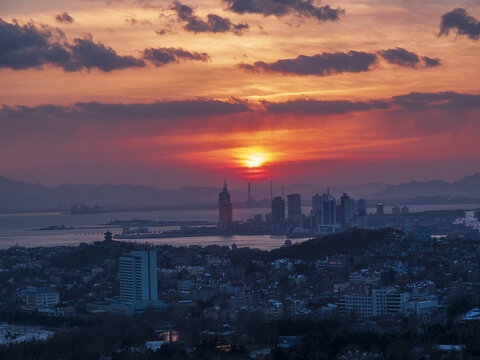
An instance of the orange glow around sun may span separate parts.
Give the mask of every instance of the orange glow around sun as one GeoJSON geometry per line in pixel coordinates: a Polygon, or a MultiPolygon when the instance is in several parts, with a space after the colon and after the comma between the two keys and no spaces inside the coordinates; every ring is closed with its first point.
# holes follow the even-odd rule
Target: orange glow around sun
{"type": "Polygon", "coordinates": [[[237,169],[244,177],[249,178],[261,178],[267,175],[267,167],[274,159],[274,155],[262,148],[256,147],[244,147],[232,149],[233,155],[234,160],[237,165],[237,169]]]}
{"type": "Polygon", "coordinates": [[[344,122],[324,123],[320,129],[281,129],[262,131],[239,132],[223,136],[220,142],[218,133],[204,133],[193,136],[181,134],[164,136],[129,138],[129,149],[149,155],[138,157],[157,163],[168,161],[194,167],[206,172],[219,174],[225,177],[254,181],[266,179],[274,179],[288,175],[289,171],[306,174],[312,170],[310,164],[340,161],[358,162],[365,161],[375,161],[386,158],[401,157],[423,138],[418,137],[384,138],[382,133],[378,132],[378,139],[368,138],[379,129],[374,129],[375,123],[369,126],[368,136],[363,135],[359,128],[358,122],[344,120],[344,122]],[[173,153],[167,157],[159,155],[169,145],[183,150],[180,154],[173,153]]]}
{"type": "Polygon", "coordinates": [[[263,152],[259,152],[255,150],[252,150],[252,152],[248,152],[244,154],[240,155],[240,160],[241,164],[242,164],[248,168],[258,168],[262,166],[264,164],[269,161],[270,157],[269,154],[263,152]]]}

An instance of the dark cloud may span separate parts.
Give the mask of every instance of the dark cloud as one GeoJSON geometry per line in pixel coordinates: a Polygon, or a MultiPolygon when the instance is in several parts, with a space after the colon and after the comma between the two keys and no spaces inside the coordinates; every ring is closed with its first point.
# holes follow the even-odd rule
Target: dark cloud
{"type": "Polygon", "coordinates": [[[395,64],[400,66],[407,67],[415,68],[420,67],[433,67],[441,65],[440,59],[436,58],[425,57],[421,57],[418,55],[403,48],[398,48],[393,49],[383,50],[379,51],[379,53],[385,61],[391,64],[395,64]]]}
{"type": "Polygon", "coordinates": [[[21,26],[18,22],[8,23],[0,19],[0,68],[7,68],[18,70],[41,67],[48,64],[63,68],[66,71],[78,71],[84,69],[98,68],[103,71],[110,71],[130,67],[140,67],[145,66],[144,60],[129,56],[120,56],[111,48],[103,44],[94,42],[91,36],[82,39],[78,37],[69,43],[61,31],[45,26],[40,27],[31,22],[21,26]]]}
{"type": "Polygon", "coordinates": [[[451,30],[456,29],[458,35],[464,35],[468,36],[471,40],[478,40],[480,37],[480,22],[473,17],[468,15],[465,9],[461,8],[457,8],[453,10],[442,15],[441,20],[439,36],[444,35],[448,35],[451,30]]]}
{"type": "Polygon", "coordinates": [[[210,59],[207,53],[190,52],[179,48],[152,48],[148,49],[144,49],[143,58],[153,63],[157,67],[172,63],[177,63],[181,60],[186,60],[207,61],[210,59]]]}
{"type": "Polygon", "coordinates": [[[114,131],[123,136],[149,135],[168,131],[177,132],[215,131],[222,132],[240,128],[250,129],[274,126],[287,123],[291,125],[291,120],[280,115],[293,115],[299,124],[311,124],[311,120],[306,116],[319,117],[333,115],[343,115],[356,112],[364,112],[370,117],[369,111],[374,110],[378,112],[372,119],[389,119],[395,123],[424,124],[418,128],[429,130],[434,127],[442,127],[446,123],[451,127],[458,128],[460,119],[477,119],[477,114],[469,111],[480,111],[480,94],[462,94],[454,92],[441,93],[412,93],[391,98],[356,102],[344,100],[328,100],[302,99],[276,103],[265,102],[262,110],[255,110],[245,103],[208,100],[193,100],[127,104],[119,103],[79,102],[71,106],[46,105],[30,106],[0,106],[0,139],[13,142],[28,138],[37,139],[42,136],[60,141],[71,135],[88,136],[85,134],[110,134],[114,131]]]}
{"type": "Polygon", "coordinates": [[[289,114],[316,115],[320,116],[324,115],[343,114],[354,111],[383,110],[398,111],[417,112],[433,110],[445,110],[457,112],[476,110],[480,110],[480,95],[472,94],[464,94],[453,92],[429,93],[417,93],[413,92],[408,94],[397,96],[387,99],[382,99],[363,102],[353,102],[344,100],[340,101],[326,101],[310,99],[303,99],[290,101],[279,103],[265,103],[265,108],[267,112],[275,114],[289,114]]]}
{"type": "Polygon", "coordinates": [[[115,50],[104,44],[94,42],[91,35],[81,38],[76,38],[72,41],[68,41],[60,30],[44,26],[39,27],[32,23],[21,25],[16,22],[8,23],[0,19],[0,68],[9,68],[15,70],[34,68],[40,68],[45,65],[51,65],[59,67],[68,72],[79,71],[85,69],[90,70],[95,68],[105,72],[128,68],[145,67],[145,60],[151,61],[156,67],[171,63],[177,63],[183,60],[207,61],[210,57],[205,53],[190,52],[182,49],[169,48],[145,49],[142,58],[118,55],[115,50]]]}
{"type": "Polygon", "coordinates": [[[226,3],[229,10],[240,14],[251,13],[261,14],[265,16],[273,15],[279,17],[291,14],[302,17],[313,17],[320,21],[334,21],[339,20],[340,16],[346,12],[342,9],[338,8],[335,9],[328,5],[324,6],[316,6],[313,0],[222,0],[226,3]]]}
{"type": "Polygon", "coordinates": [[[310,115],[319,115],[342,114],[349,112],[376,109],[384,109],[389,107],[389,104],[383,101],[361,102],[353,102],[344,100],[338,101],[324,101],[304,99],[300,100],[296,100],[279,103],[267,103],[265,107],[268,112],[275,114],[288,113],[310,115]]]}
{"type": "Polygon", "coordinates": [[[22,26],[15,21],[12,23],[8,23],[0,19],[0,67],[7,67],[15,70],[19,70],[34,67],[41,67],[46,61],[45,56],[53,50],[49,40],[54,37],[61,37],[61,33],[43,28],[37,28],[32,22],[22,26]]]}
{"type": "Polygon", "coordinates": [[[55,16],[56,21],[60,23],[69,24],[73,23],[74,21],[73,17],[72,17],[66,12],[64,12],[55,16]]]}
{"type": "Polygon", "coordinates": [[[211,100],[186,100],[184,101],[175,101],[148,103],[136,103],[128,104],[118,103],[78,102],[71,106],[44,105],[32,106],[6,106],[0,107],[0,138],[24,137],[29,134],[37,137],[41,134],[50,135],[59,139],[75,132],[90,129],[97,131],[111,129],[112,125],[119,131],[125,128],[128,133],[151,133],[152,129],[159,130],[165,130],[185,126],[191,128],[195,126],[200,127],[205,126],[205,117],[212,117],[236,114],[251,111],[248,107],[242,103],[211,100]]]}
{"type": "Polygon", "coordinates": [[[96,102],[80,103],[76,103],[75,107],[79,114],[88,118],[104,119],[115,118],[131,119],[132,120],[141,118],[146,119],[166,119],[188,117],[218,116],[250,111],[246,105],[239,103],[234,103],[212,100],[186,100],[182,101],[159,102],[147,104],[138,103],[134,104],[107,104],[96,102]]]}
{"type": "Polygon", "coordinates": [[[222,33],[231,32],[237,35],[241,35],[244,31],[248,29],[250,25],[241,23],[237,24],[232,23],[229,19],[213,14],[208,14],[206,21],[195,15],[192,7],[188,6],[176,1],[171,8],[175,11],[179,21],[186,23],[183,29],[196,33],[222,33]]]}
{"type": "MultiPolygon", "coordinates": [[[[355,51],[350,51],[347,53],[324,53],[311,56],[301,55],[294,59],[283,59],[270,63],[259,61],[252,64],[240,64],[239,67],[245,70],[255,72],[263,71],[270,72],[277,72],[285,74],[325,76],[346,72],[355,73],[372,70],[378,59],[377,54],[355,51]]],[[[396,64],[400,66],[415,68],[427,68],[441,65],[440,59],[423,56],[419,56],[402,48],[396,48],[394,49],[382,50],[378,52],[388,63],[396,64]]]]}
{"type": "Polygon", "coordinates": [[[338,73],[349,72],[356,73],[370,70],[377,60],[377,54],[353,51],[346,53],[324,53],[311,56],[301,55],[294,59],[284,59],[271,63],[267,63],[262,61],[256,62],[253,65],[243,64],[239,66],[242,68],[249,71],[265,71],[278,72],[286,74],[307,75],[325,76],[338,73]]]}
{"type": "Polygon", "coordinates": [[[390,99],[391,104],[398,106],[402,109],[412,111],[420,111],[436,109],[441,109],[455,111],[461,111],[480,110],[480,95],[472,94],[465,94],[453,92],[427,93],[421,93],[413,92],[406,95],[397,96],[390,99]]]}
{"type": "Polygon", "coordinates": [[[145,62],[141,59],[138,59],[131,56],[119,56],[112,48],[100,43],[94,43],[91,37],[89,37],[82,39],[78,38],[74,40],[74,44],[70,46],[71,51],[73,58],[73,63],[78,65],[72,70],[80,70],[82,67],[87,69],[96,68],[106,72],[114,70],[135,67],[141,67],[145,66],[145,62]]]}
{"type": "Polygon", "coordinates": [[[424,56],[422,59],[423,60],[426,67],[434,67],[438,66],[442,64],[440,59],[438,58],[432,58],[424,56]]]}
{"type": "Polygon", "coordinates": [[[64,144],[71,150],[71,142],[78,140],[87,150],[97,152],[87,144],[92,140],[98,146],[98,140],[109,142],[120,141],[115,147],[121,143],[125,146],[125,138],[172,134],[185,132],[194,134],[209,128],[216,128],[223,131],[227,125],[232,127],[237,116],[244,116],[249,109],[243,104],[209,100],[190,100],[186,101],[156,102],[157,103],[112,104],[95,102],[77,103],[71,106],[44,105],[32,106],[0,106],[0,141],[5,149],[10,144],[22,151],[29,147],[38,149],[39,143],[43,143],[53,151],[57,152],[59,144],[64,144]]]}
{"type": "Polygon", "coordinates": [[[25,120],[32,119],[47,120],[70,119],[75,121],[85,119],[95,120],[126,119],[134,122],[139,119],[167,119],[189,117],[198,117],[226,115],[249,111],[251,110],[244,104],[233,102],[228,102],[213,100],[185,100],[181,101],[175,101],[148,103],[134,103],[130,104],[116,103],[84,102],[78,102],[71,106],[59,106],[50,104],[46,105],[31,106],[4,106],[0,108],[0,120],[4,121],[11,120],[25,120]]]}

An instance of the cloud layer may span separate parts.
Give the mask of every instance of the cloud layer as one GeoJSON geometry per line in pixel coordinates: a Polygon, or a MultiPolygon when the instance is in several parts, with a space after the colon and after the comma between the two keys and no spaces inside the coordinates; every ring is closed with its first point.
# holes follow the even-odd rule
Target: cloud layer
{"type": "Polygon", "coordinates": [[[126,104],[122,103],[79,102],[69,106],[48,105],[30,106],[4,106],[0,108],[0,140],[3,146],[0,162],[5,170],[17,163],[28,164],[27,172],[35,166],[46,171],[52,179],[72,170],[82,180],[86,168],[109,178],[111,170],[104,165],[118,168],[119,178],[123,179],[135,169],[136,178],[150,169],[160,168],[159,181],[165,182],[165,168],[169,174],[173,172],[173,185],[183,181],[178,172],[188,171],[187,183],[193,178],[201,180],[204,174],[241,176],[235,162],[241,149],[260,148],[274,156],[272,165],[277,169],[266,172],[270,177],[285,174],[303,176],[315,166],[321,166],[317,174],[324,174],[321,164],[327,160],[330,171],[339,172],[339,161],[345,161],[351,175],[365,174],[365,167],[369,162],[384,158],[388,171],[396,169],[405,161],[403,171],[410,169],[414,157],[420,167],[434,157],[443,163],[448,156],[478,157],[478,147],[469,145],[479,132],[477,121],[480,110],[480,95],[451,92],[435,93],[411,93],[384,99],[365,101],[303,99],[272,103],[266,102],[261,109],[244,103],[209,100],[192,100],[126,104]],[[358,169],[354,171],[347,165],[357,163],[358,169]]]}
{"type": "Polygon", "coordinates": [[[178,101],[173,101],[149,103],[133,103],[129,104],[117,103],[83,102],[78,102],[71,106],[58,106],[53,104],[33,106],[3,106],[0,110],[0,124],[14,123],[24,121],[30,122],[33,124],[37,122],[55,122],[59,120],[76,123],[79,121],[105,121],[126,120],[134,124],[139,120],[160,120],[164,119],[168,120],[193,117],[198,118],[204,117],[228,115],[250,111],[246,105],[240,103],[228,102],[213,100],[182,100],[178,101]]]}
{"type": "Polygon", "coordinates": [[[279,103],[266,103],[265,107],[268,112],[275,114],[286,114],[321,115],[343,114],[355,111],[382,110],[420,112],[434,110],[445,110],[459,112],[465,111],[480,110],[480,95],[476,94],[463,94],[454,92],[422,93],[413,92],[408,94],[396,96],[388,99],[381,99],[362,102],[353,102],[345,100],[339,101],[327,101],[307,99],[295,100],[279,103]]]}
{"type": "Polygon", "coordinates": [[[258,71],[277,72],[285,74],[324,76],[346,72],[355,73],[371,70],[377,59],[377,54],[354,51],[350,51],[347,53],[324,53],[311,56],[301,55],[294,59],[284,59],[278,60],[272,63],[267,63],[262,61],[256,62],[253,65],[243,64],[239,66],[242,68],[249,71],[258,71]]]}
{"type": "Polygon", "coordinates": [[[402,108],[402,109],[411,111],[442,110],[446,110],[458,112],[476,110],[480,110],[480,95],[476,94],[465,94],[464,93],[451,92],[427,93],[422,93],[414,92],[404,95],[396,96],[391,99],[391,103],[402,108]]]}
{"type": "Polygon", "coordinates": [[[334,21],[339,20],[341,16],[346,12],[340,8],[335,9],[328,5],[324,6],[316,6],[312,0],[223,0],[227,5],[228,10],[241,14],[249,13],[260,14],[267,16],[275,16],[280,17],[293,14],[293,15],[301,17],[311,17],[315,18],[319,21],[334,21]]]}
{"type": "Polygon", "coordinates": [[[168,120],[186,118],[199,118],[230,115],[242,113],[273,114],[291,114],[314,115],[320,116],[370,110],[413,111],[420,112],[434,110],[444,110],[460,112],[465,111],[480,110],[480,94],[465,94],[453,92],[427,93],[412,93],[396,96],[390,98],[356,102],[345,100],[329,100],[301,99],[282,102],[263,102],[263,110],[255,110],[246,103],[214,100],[186,100],[146,103],[134,103],[128,104],[118,103],[78,102],[71,106],[58,106],[53,104],[33,106],[4,106],[0,108],[0,124],[25,121],[37,122],[44,121],[56,123],[60,120],[77,122],[82,121],[108,121],[125,120],[134,124],[140,120],[168,120]]]}
{"type": "MultiPolygon", "coordinates": [[[[262,71],[267,72],[275,72],[294,75],[306,75],[325,76],[342,73],[358,73],[373,70],[378,60],[377,54],[358,51],[350,51],[346,53],[324,53],[311,56],[301,55],[293,59],[283,59],[270,63],[259,61],[252,64],[240,64],[239,67],[247,71],[256,72],[262,71]]],[[[429,68],[441,65],[440,59],[425,56],[421,56],[402,48],[393,48],[395,49],[381,50],[377,53],[388,63],[411,68],[429,68]]]]}
{"type": "Polygon", "coordinates": [[[385,101],[353,102],[345,100],[329,101],[306,99],[302,99],[300,100],[295,100],[279,103],[267,103],[265,107],[268,112],[275,114],[291,114],[314,115],[320,116],[324,115],[341,114],[356,111],[363,111],[375,109],[386,109],[390,107],[389,103],[385,101]]]}

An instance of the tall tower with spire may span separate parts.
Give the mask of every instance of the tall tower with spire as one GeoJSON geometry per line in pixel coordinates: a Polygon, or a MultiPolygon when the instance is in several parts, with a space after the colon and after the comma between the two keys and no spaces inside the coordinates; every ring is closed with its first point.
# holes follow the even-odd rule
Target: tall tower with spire
{"type": "Polygon", "coordinates": [[[232,229],[233,223],[233,216],[232,205],[229,192],[228,192],[226,179],[223,188],[219,195],[219,220],[218,229],[221,231],[227,231],[232,229]]]}

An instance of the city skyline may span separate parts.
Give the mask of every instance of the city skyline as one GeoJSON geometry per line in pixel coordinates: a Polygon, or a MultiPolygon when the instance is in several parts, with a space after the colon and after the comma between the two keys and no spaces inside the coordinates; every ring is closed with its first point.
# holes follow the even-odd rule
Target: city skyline
{"type": "Polygon", "coordinates": [[[215,185],[218,178],[229,178],[231,184],[282,179],[286,184],[300,182],[359,184],[372,181],[398,182],[439,179],[452,181],[477,171],[480,101],[478,57],[480,7],[477,2],[423,1],[293,1],[258,0],[244,7],[236,0],[169,1],[67,1],[51,0],[40,2],[6,0],[1,3],[0,35],[3,40],[0,59],[1,88],[0,129],[2,174],[12,178],[54,186],[66,183],[126,183],[171,188],[188,185],[215,185]]]}
{"type": "Polygon", "coordinates": [[[302,359],[371,360],[480,359],[480,145],[480,0],[0,0],[0,283],[0,359],[127,360],[295,360],[302,359]]]}

